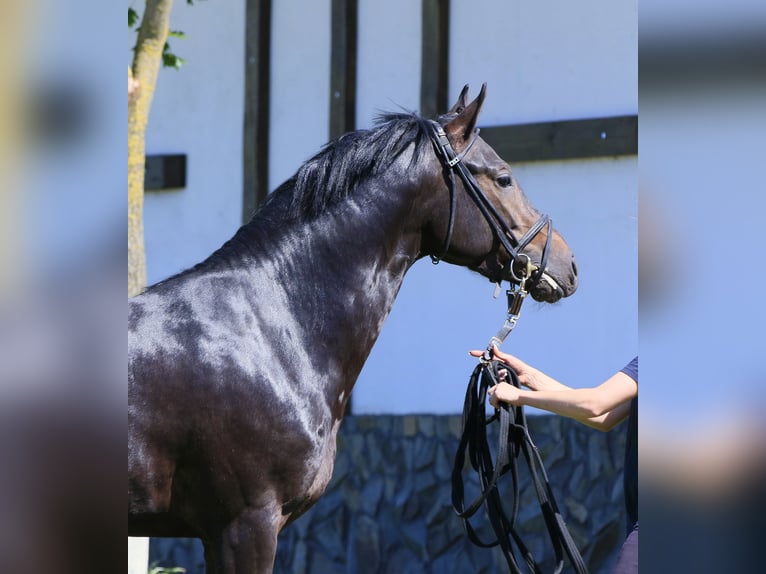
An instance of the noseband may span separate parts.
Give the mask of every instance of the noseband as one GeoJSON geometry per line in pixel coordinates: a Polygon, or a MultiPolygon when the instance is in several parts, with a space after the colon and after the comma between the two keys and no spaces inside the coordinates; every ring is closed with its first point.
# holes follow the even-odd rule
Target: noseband
{"type": "MultiPolygon", "coordinates": [[[[520,239],[516,237],[511,228],[485,194],[462,160],[477,140],[480,129],[476,129],[471,140],[461,153],[457,154],[451,144],[442,126],[437,122],[431,121],[429,135],[444,170],[450,195],[450,212],[447,232],[441,255],[431,257],[433,263],[437,264],[446,254],[450,246],[454,227],[457,204],[455,185],[455,172],[460,179],[466,192],[475,203],[495,235],[508,253],[510,257],[508,268],[511,283],[521,283],[529,279],[538,280],[545,271],[553,232],[552,221],[548,215],[543,214],[520,239]],[[539,266],[532,264],[528,255],[521,252],[529,244],[547,224],[546,241],[539,266]],[[518,276],[514,266],[518,263],[517,269],[522,270],[518,276]]],[[[503,278],[501,274],[497,282],[499,284],[503,278]]]]}

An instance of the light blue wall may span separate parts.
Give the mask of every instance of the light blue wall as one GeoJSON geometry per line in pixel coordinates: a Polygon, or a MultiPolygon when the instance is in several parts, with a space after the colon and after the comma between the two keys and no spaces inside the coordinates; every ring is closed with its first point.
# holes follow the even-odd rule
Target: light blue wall
{"type": "Polygon", "coordinates": [[[270,96],[271,100],[269,139],[269,189],[273,190],[292,175],[303,162],[315,154],[328,141],[330,62],[330,18],[331,12],[329,0],[283,0],[273,3],[272,13],[271,64],[270,96]]]}
{"type": "MultiPolygon", "coordinates": [[[[244,112],[244,0],[234,0],[224,9],[212,2],[201,2],[189,7],[185,2],[175,2],[171,15],[172,29],[184,31],[186,39],[170,38],[174,52],[188,60],[181,70],[161,69],[146,135],[146,154],[187,153],[187,187],[182,189],[146,193],[144,219],[148,282],[152,283],[193,265],[206,257],[227,240],[242,222],[242,131],[244,112]]],[[[129,42],[135,41],[131,33],[129,42]]]]}
{"type": "Polygon", "coordinates": [[[580,0],[573,2],[562,0],[455,0],[451,2],[449,91],[453,98],[465,83],[470,83],[475,93],[483,82],[488,82],[488,97],[484,106],[482,120],[486,125],[609,116],[636,113],[638,76],[637,67],[637,0],[580,0]]]}

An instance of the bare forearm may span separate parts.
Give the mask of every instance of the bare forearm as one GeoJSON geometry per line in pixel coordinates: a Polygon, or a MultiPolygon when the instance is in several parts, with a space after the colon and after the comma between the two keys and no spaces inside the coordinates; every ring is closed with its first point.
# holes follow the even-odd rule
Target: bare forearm
{"type": "Polygon", "coordinates": [[[605,432],[610,430],[627,418],[630,412],[630,402],[626,402],[619,405],[615,408],[604,414],[596,417],[591,417],[577,420],[583,424],[592,428],[605,432]]]}
{"type": "MultiPolygon", "coordinates": [[[[503,381],[489,390],[490,403],[497,408],[501,402],[531,406],[574,419],[586,425],[599,430],[609,430],[628,417],[631,399],[637,395],[637,382],[623,372],[616,373],[597,387],[573,389],[529,365],[514,356],[501,352],[495,347],[493,353],[494,358],[506,364],[517,373],[519,382],[530,390],[520,389],[503,381]]],[[[472,356],[478,357],[482,356],[482,350],[469,351],[472,356]]]]}
{"type": "Polygon", "coordinates": [[[530,373],[531,376],[528,376],[524,382],[530,389],[537,391],[551,391],[555,392],[560,391],[572,390],[570,387],[562,383],[539,370],[535,370],[534,373],[530,373]]]}
{"type": "Polygon", "coordinates": [[[618,406],[618,404],[611,404],[603,399],[597,389],[588,388],[578,389],[565,388],[561,390],[538,390],[534,391],[520,390],[519,395],[520,403],[524,405],[543,409],[564,416],[582,421],[599,417],[618,406]]]}

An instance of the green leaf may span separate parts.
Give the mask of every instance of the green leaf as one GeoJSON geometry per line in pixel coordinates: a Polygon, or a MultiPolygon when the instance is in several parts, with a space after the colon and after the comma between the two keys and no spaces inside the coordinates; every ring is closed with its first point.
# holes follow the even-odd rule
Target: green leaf
{"type": "Polygon", "coordinates": [[[163,62],[163,66],[169,68],[173,68],[179,70],[186,62],[186,60],[170,52],[167,52],[162,55],[163,62]]]}
{"type": "Polygon", "coordinates": [[[128,22],[129,28],[132,28],[137,22],[139,18],[138,14],[134,9],[129,7],[128,10],[128,22]]]}
{"type": "Polygon", "coordinates": [[[186,63],[185,59],[178,56],[171,51],[172,50],[168,42],[166,42],[163,48],[163,52],[162,56],[163,60],[163,66],[171,68],[178,70],[186,63]]]}
{"type": "Polygon", "coordinates": [[[168,34],[169,37],[173,37],[177,38],[186,39],[187,37],[185,33],[181,31],[170,31],[168,34]]]}

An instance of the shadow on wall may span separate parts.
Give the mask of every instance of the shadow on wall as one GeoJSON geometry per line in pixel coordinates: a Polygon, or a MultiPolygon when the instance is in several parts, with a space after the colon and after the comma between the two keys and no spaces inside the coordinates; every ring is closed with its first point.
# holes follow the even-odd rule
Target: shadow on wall
{"type": "MultiPolygon", "coordinates": [[[[506,566],[500,550],[473,547],[464,534],[462,523],[451,508],[451,468],[461,428],[461,415],[347,416],[340,429],[335,473],[326,493],[314,507],[281,534],[274,573],[287,574],[424,574],[504,572],[506,566]]],[[[624,432],[600,433],[568,419],[552,416],[529,417],[530,431],[544,459],[552,487],[571,532],[592,574],[608,573],[625,536],[626,523],[622,483],[624,432]]],[[[519,517],[519,530],[544,571],[553,571],[553,554],[529,477],[522,473],[522,507],[519,517]]],[[[150,562],[168,566],[186,566],[188,574],[204,573],[201,544],[193,539],[151,539],[150,562]]],[[[468,482],[467,493],[476,492],[477,482],[473,475],[468,482]]],[[[509,476],[504,488],[510,489],[509,476]]]]}

